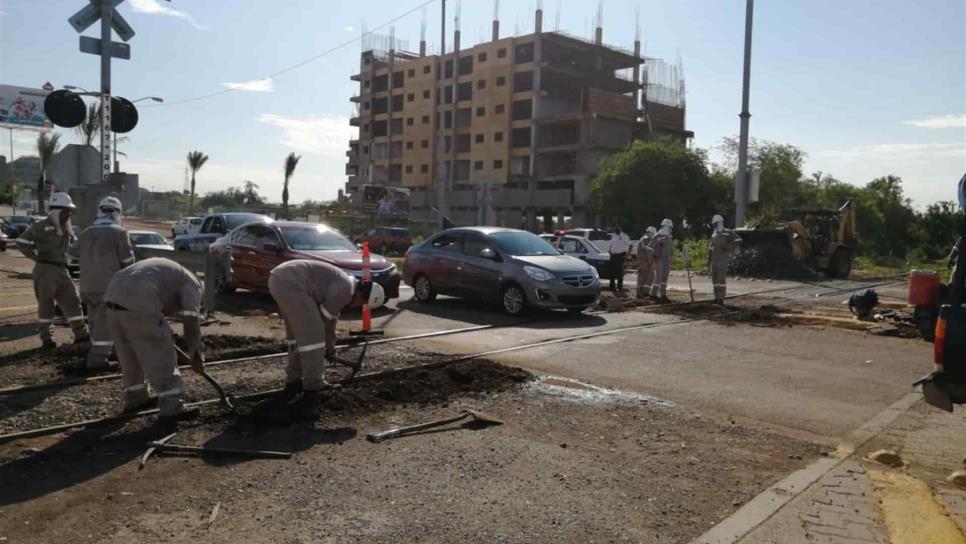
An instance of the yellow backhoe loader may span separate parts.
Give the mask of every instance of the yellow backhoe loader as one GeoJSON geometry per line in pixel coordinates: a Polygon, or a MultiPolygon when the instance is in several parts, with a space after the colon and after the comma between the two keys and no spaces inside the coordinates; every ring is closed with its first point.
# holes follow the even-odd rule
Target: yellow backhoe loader
{"type": "Polygon", "coordinates": [[[855,204],[849,199],[839,209],[801,208],[789,210],[788,216],[793,219],[775,224],[761,224],[735,230],[742,239],[742,251],[758,248],[768,260],[788,261],[791,257],[798,260],[815,270],[825,272],[828,277],[847,278],[851,271],[856,242],[855,227],[855,204]]]}

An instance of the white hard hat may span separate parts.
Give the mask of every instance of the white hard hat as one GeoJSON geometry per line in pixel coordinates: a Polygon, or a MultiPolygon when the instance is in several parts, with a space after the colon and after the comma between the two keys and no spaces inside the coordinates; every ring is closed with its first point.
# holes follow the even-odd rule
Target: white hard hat
{"type": "Polygon", "coordinates": [[[367,300],[365,304],[368,309],[376,309],[384,305],[386,299],[383,287],[379,283],[372,282],[371,289],[367,300]]]}
{"type": "Polygon", "coordinates": [[[108,196],[101,201],[98,206],[99,209],[107,208],[116,210],[119,212],[121,212],[123,208],[121,203],[119,199],[112,196],[108,196]]]}
{"type": "Polygon", "coordinates": [[[673,228],[673,221],[667,218],[661,221],[661,227],[669,227],[673,228]]]}
{"type": "Polygon", "coordinates": [[[719,214],[717,214],[713,216],[711,223],[714,224],[720,223],[724,223],[724,217],[719,214]]]}
{"type": "Polygon", "coordinates": [[[76,208],[70,196],[65,192],[56,192],[51,194],[48,203],[48,208],[65,208],[72,209],[76,208]]]}
{"type": "Polygon", "coordinates": [[[646,228],[646,232],[651,234],[655,234],[657,231],[656,227],[650,226],[646,228]]]}

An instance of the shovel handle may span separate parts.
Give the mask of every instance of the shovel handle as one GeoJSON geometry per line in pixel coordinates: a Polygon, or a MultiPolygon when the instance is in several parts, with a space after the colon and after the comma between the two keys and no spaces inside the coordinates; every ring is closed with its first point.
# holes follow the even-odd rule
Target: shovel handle
{"type": "Polygon", "coordinates": [[[163,443],[164,442],[152,442],[151,446],[161,451],[174,451],[209,454],[239,455],[259,458],[282,459],[287,459],[291,458],[292,454],[288,452],[227,448],[189,446],[163,443]]]}
{"type": "Polygon", "coordinates": [[[367,434],[367,438],[370,442],[377,443],[387,439],[411,432],[423,430],[440,426],[456,422],[471,416],[468,412],[457,416],[425,423],[395,428],[380,432],[367,434]]]}

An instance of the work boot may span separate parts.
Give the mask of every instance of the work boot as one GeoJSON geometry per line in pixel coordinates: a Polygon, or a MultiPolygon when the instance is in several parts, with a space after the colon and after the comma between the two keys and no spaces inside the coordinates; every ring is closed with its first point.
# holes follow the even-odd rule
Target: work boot
{"type": "Polygon", "coordinates": [[[143,393],[135,394],[126,394],[122,406],[122,413],[135,413],[145,409],[148,409],[156,407],[157,401],[157,397],[144,391],[143,393]]]}
{"type": "Polygon", "coordinates": [[[284,388],[281,393],[281,397],[288,399],[293,399],[303,392],[303,386],[301,381],[296,382],[289,382],[285,384],[284,388]]]}

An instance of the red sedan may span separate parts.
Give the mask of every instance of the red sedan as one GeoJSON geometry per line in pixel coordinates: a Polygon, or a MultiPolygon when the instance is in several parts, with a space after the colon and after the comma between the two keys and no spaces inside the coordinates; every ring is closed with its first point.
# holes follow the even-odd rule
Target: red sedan
{"type": "MultiPolygon", "coordinates": [[[[267,293],[269,272],[283,262],[296,259],[320,260],[334,265],[355,277],[362,277],[362,253],[357,247],[338,231],[322,224],[285,221],[276,221],[268,224],[254,223],[240,226],[210,245],[211,252],[222,255],[230,254],[232,262],[231,278],[228,284],[219,286],[220,292],[233,292],[237,287],[267,293]]],[[[387,298],[398,298],[400,278],[395,265],[383,256],[372,254],[370,261],[372,279],[384,287],[387,298]]]]}

